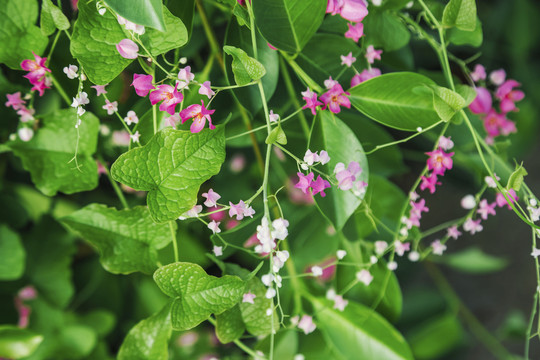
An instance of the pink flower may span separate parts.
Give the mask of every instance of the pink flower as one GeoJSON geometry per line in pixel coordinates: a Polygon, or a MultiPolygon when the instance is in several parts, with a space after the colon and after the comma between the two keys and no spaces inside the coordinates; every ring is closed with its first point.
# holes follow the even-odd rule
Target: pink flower
{"type": "Polygon", "coordinates": [[[133,80],[131,84],[135,89],[136,92],[138,96],[144,97],[149,94],[148,93],[149,91],[154,89],[156,88],[152,85],[153,79],[152,75],[134,74],[133,76],[133,80]]]}
{"type": "MultiPolygon", "coordinates": [[[[217,222],[213,220],[206,226],[214,233],[212,234],[220,233],[221,231],[220,227],[219,229],[220,222],[217,222]]],[[[221,256],[222,254],[221,249],[219,246],[217,251],[215,251],[214,252],[216,256],[221,256]]],[[[215,248],[217,247],[214,247],[214,248],[216,250],[215,248]]]]}
{"type": "Polygon", "coordinates": [[[211,89],[211,85],[210,81],[205,81],[204,83],[200,85],[199,92],[199,94],[205,95],[210,99],[216,93],[211,89]]]}
{"type": "Polygon", "coordinates": [[[152,105],[154,105],[160,102],[159,110],[168,112],[171,116],[175,114],[175,106],[183,100],[183,95],[177,91],[175,87],[165,84],[158,86],[158,89],[151,92],[149,98],[152,105]]]}
{"type": "Polygon", "coordinates": [[[477,114],[484,114],[488,113],[491,108],[492,104],[492,98],[490,92],[486,88],[482,87],[478,87],[475,89],[477,95],[474,100],[469,106],[472,113],[477,114]]]}
{"type": "Polygon", "coordinates": [[[313,195],[315,195],[320,192],[322,197],[325,197],[326,195],[324,191],[326,188],[330,188],[330,183],[322,178],[319,174],[316,180],[311,182],[311,187],[313,191],[313,195]]]}
{"type": "Polygon", "coordinates": [[[23,122],[27,122],[34,119],[35,109],[29,109],[25,107],[24,107],[17,111],[17,113],[20,117],[20,121],[23,122]]]}
{"type": "Polygon", "coordinates": [[[412,201],[410,203],[411,207],[411,214],[414,214],[420,217],[421,217],[422,212],[429,212],[429,208],[425,206],[425,199],[420,199],[417,203],[412,201]]]}
{"type": "Polygon", "coordinates": [[[335,85],[339,84],[338,81],[334,80],[331,76],[326,80],[325,79],[324,84],[326,88],[326,89],[330,89],[335,85]]]}
{"type": "Polygon", "coordinates": [[[375,50],[373,45],[369,45],[366,50],[366,52],[365,56],[368,62],[368,63],[373,64],[375,59],[377,60],[381,60],[381,55],[383,51],[381,50],[375,50]]]}
{"type": "Polygon", "coordinates": [[[363,82],[373,78],[381,75],[381,73],[380,69],[376,68],[373,68],[369,69],[365,69],[359,74],[354,75],[352,79],[351,80],[351,87],[353,87],[363,82]]]}
{"type": "Polygon", "coordinates": [[[212,220],[217,221],[221,221],[226,218],[224,217],[226,216],[225,211],[222,211],[214,212],[223,208],[219,206],[214,206],[216,207],[209,208],[208,211],[213,213],[209,215],[209,218],[212,220]]]}
{"type": "Polygon", "coordinates": [[[445,153],[442,149],[437,149],[437,150],[430,152],[425,153],[430,156],[427,161],[428,169],[433,171],[433,174],[440,175],[444,175],[445,170],[448,169],[448,170],[452,168],[453,162],[451,157],[454,155],[454,152],[450,153],[445,153]]]}
{"type": "Polygon", "coordinates": [[[202,100],[201,101],[201,105],[195,104],[189,106],[185,109],[180,112],[180,116],[182,120],[182,124],[187,120],[193,118],[193,122],[189,129],[193,133],[197,133],[201,131],[204,127],[207,120],[209,123],[209,129],[212,130],[216,128],[213,124],[210,116],[216,111],[206,109],[202,100]]]}
{"type": "Polygon", "coordinates": [[[21,68],[29,73],[25,76],[33,86],[31,91],[37,90],[42,97],[44,90],[50,88],[51,82],[46,76],[46,72],[51,72],[51,70],[45,67],[46,59],[39,56],[32,52],[34,56],[35,60],[26,59],[21,62],[21,68]]]}
{"type": "Polygon", "coordinates": [[[433,254],[440,255],[442,255],[445,250],[447,249],[446,245],[442,244],[440,240],[435,240],[431,245],[433,249],[433,254]]]}
{"type": "Polygon", "coordinates": [[[352,56],[352,52],[349,52],[349,54],[345,56],[346,55],[341,55],[341,65],[346,65],[347,67],[351,67],[352,65],[356,60],[356,58],[352,56]]]}
{"type": "Polygon", "coordinates": [[[251,293],[249,290],[248,293],[243,294],[243,297],[242,302],[245,303],[247,302],[248,303],[254,304],[254,298],[256,298],[256,295],[251,293]]]}
{"type": "Polygon", "coordinates": [[[309,89],[309,87],[308,86],[307,90],[301,93],[306,103],[302,108],[303,109],[310,108],[313,115],[316,115],[316,107],[319,106],[324,105],[323,103],[317,100],[317,94],[309,89]]]}
{"type": "Polygon", "coordinates": [[[178,89],[178,90],[182,90],[188,86],[190,82],[194,80],[195,75],[191,72],[191,68],[190,66],[186,66],[186,67],[179,70],[178,76],[178,80],[176,81],[176,85],[178,89]]]}
{"type": "Polygon", "coordinates": [[[348,38],[352,39],[353,41],[358,42],[360,38],[364,35],[363,30],[364,32],[364,26],[362,23],[358,23],[354,24],[348,23],[348,30],[349,31],[345,32],[345,37],[348,38]]]}
{"type": "Polygon", "coordinates": [[[206,200],[204,203],[204,205],[210,208],[215,206],[217,205],[217,201],[222,197],[217,193],[212,190],[214,189],[209,189],[207,193],[203,193],[202,196],[207,199],[206,200]]]}
{"type": "Polygon", "coordinates": [[[118,109],[118,102],[116,101],[110,102],[107,98],[106,103],[104,106],[101,107],[105,110],[107,110],[108,115],[111,115],[115,113],[118,109]]]}
{"type": "Polygon", "coordinates": [[[276,122],[278,121],[280,117],[279,114],[276,114],[272,111],[274,110],[270,110],[269,114],[269,118],[270,122],[276,122]]]}
{"type": "Polygon", "coordinates": [[[400,241],[396,241],[395,244],[395,251],[398,256],[403,256],[405,252],[410,250],[410,242],[404,243],[400,241]]]}
{"type": "Polygon", "coordinates": [[[427,177],[422,175],[421,179],[422,181],[420,185],[420,189],[422,190],[429,189],[429,190],[432,195],[435,191],[435,189],[436,185],[440,185],[441,183],[437,181],[437,174],[433,173],[429,176],[427,177]]]}
{"type": "Polygon", "coordinates": [[[348,304],[348,300],[346,300],[340,295],[336,295],[333,300],[334,300],[334,309],[338,309],[340,311],[344,311],[345,308],[348,304]]]}
{"type": "Polygon", "coordinates": [[[129,39],[122,39],[117,45],[116,43],[116,48],[117,50],[123,58],[130,59],[136,59],[139,55],[138,53],[139,49],[138,45],[136,43],[129,39]]]}
{"type": "Polygon", "coordinates": [[[447,151],[448,150],[452,149],[454,145],[453,140],[452,142],[451,137],[446,137],[442,136],[439,138],[438,145],[441,149],[442,149],[447,151]]]}
{"type": "Polygon", "coordinates": [[[330,90],[323,94],[320,98],[324,103],[323,111],[328,105],[329,110],[334,113],[338,113],[341,111],[340,106],[343,106],[347,108],[351,108],[351,103],[349,99],[346,95],[350,95],[350,93],[344,91],[340,84],[335,84],[330,90]]]}
{"type": "Polygon", "coordinates": [[[522,100],[525,96],[523,92],[519,90],[512,90],[516,87],[521,86],[521,84],[514,80],[507,80],[497,89],[495,95],[500,101],[500,110],[504,113],[517,110],[515,103],[522,100]]]}
{"type": "Polygon", "coordinates": [[[31,285],[29,285],[20,289],[18,293],[18,297],[22,300],[31,300],[36,299],[38,294],[36,289],[31,285]]]}
{"type": "Polygon", "coordinates": [[[467,219],[463,225],[463,229],[473,235],[477,232],[481,232],[483,230],[483,226],[480,224],[481,220],[480,219],[476,220],[472,220],[470,217],[469,219],[467,219]]]}
{"type": "Polygon", "coordinates": [[[480,214],[481,218],[485,221],[491,213],[491,215],[496,215],[495,209],[494,209],[496,205],[496,202],[489,204],[488,203],[486,199],[483,199],[479,204],[479,208],[477,209],[477,213],[480,214]]]}
{"type": "Polygon", "coordinates": [[[278,49],[269,43],[267,43],[268,47],[273,50],[278,50],[278,49]]]}
{"type": "Polygon", "coordinates": [[[494,85],[499,86],[504,83],[504,82],[506,78],[506,73],[504,69],[499,69],[492,72],[491,72],[490,76],[490,80],[494,85]]]}
{"type": "Polygon", "coordinates": [[[344,3],[344,0],[328,0],[327,6],[326,13],[330,13],[333,15],[339,14],[340,13],[344,3]]]}
{"type": "Polygon", "coordinates": [[[246,216],[253,218],[253,215],[255,212],[252,207],[245,204],[241,199],[237,205],[236,203],[236,205],[231,202],[229,202],[230,207],[229,212],[229,216],[231,217],[236,216],[236,220],[241,220],[246,216]]]}
{"type": "Polygon", "coordinates": [[[305,315],[304,314],[298,324],[298,328],[302,330],[303,330],[306,335],[312,332],[316,329],[316,325],[313,322],[312,316],[305,315]]]}
{"type": "Polygon", "coordinates": [[[175,128],[176,128],[177,124],[180,123],[181,119],[179,114],[177,113],[175,113],[175,114],[168,117],[165,117],[164,119],[167,125],[172,127],[175,128]]]}
{"type": "Polygon", "coordinates": [[[104,85],[96,85],[90,86],[96,90],[96,96],[99,96],[103,94],[107,94],[107,90],[106,92],[105,88],[108,84],[104,85]]]}
{"type": "Polygon", "coordinates": [[[463,234],[458,230],[456,225],[453,226],[447,229],[447,236],[453,238],[455,241],[461,235],[463,234]]]}
{"type": "Polygon", "coordinates": [[[497,193],[496,197],[496,201],[497,207],[502,207],[507,204],[508,209],[512,209],[511,208],[510,204],[514,204],[515,201],[519,200],[514,190],[515,189],[509,189],[511,190],[507,191],[506,195],[510,201],[509,204],[505,197],[502,193],[497,193]]]}
{"type": "Polygon", "coordinates": [[[476,65],[473,72],[469,73],[471,78],[474,82],[478,82],[480,80],[485,80],[486,78],[486,74],[484,66],[483,66],[480,64],[476,64],[476,65]]]}
{"type": "Polygon", "coordinates": [[[25,107],[25,103],[27,103],[21,97],[21,92],[17,92],[12,94],[7,94],[6,96],[8,100],[5,104],[6,107],[11,107],[15,110],[19,110],[25,107]]]}
{"type": "Polygon", "coordinates": [[[351,161],[346,170],[344,164],[341,162],[335,165],[334,172],[336,174],[336,178],[338,182],[338,188],[342,190],[349,190],[353,188],[354,183],[359,175],[361,174],[362,170],[360,166],[357,162],[351,161]]]}
{"type": "Polygon", "coordinates": [[[299,178],[299,182],[295,184],[295,188],[301,189],[304,194],[307,194],[307,189],[310,187],[314,177],[314,175],[312,172],[307,175],[302,174],[304,173],[298,172],[297,174],[299,178]]]}
{"type": "Polygon", "coordinates": [[[368,10],[364,1],[362,0],[343,0],[343,5],[341,8],[340,15],[345,19],[351,22],[361,22],[368,13],[368,10]]]}

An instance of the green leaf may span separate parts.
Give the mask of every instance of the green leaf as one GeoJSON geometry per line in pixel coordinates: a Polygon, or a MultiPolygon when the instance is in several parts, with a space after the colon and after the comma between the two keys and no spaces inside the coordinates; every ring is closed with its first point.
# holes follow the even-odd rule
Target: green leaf
{"type": "Polygon", "coordinates": [[[278,125],[272,130],[265,141],[266,144],[272,144],[276,143],[276,142],[280,144],[285,145],[287,144],[287,138],[285,133],[283,130],[280,125],[278,125]]]}
{"type": "Polygon", "coordinates": [[[188,39],[191,38],[193,27],[193,18],[194,14],[195,0],[185,0],[179,1],[169,2],[168,7],[172,14],[178,17],[182,21],[185,26],[188,33],[188,39]]]}
{"type": "Polygon", "coordinates": [[[172,225],[174,229],[170,230],[169,224],[155,224],[146,207],[137,207],[120,211],[98,204],[91,204],[66,217],[62,218],[61,222],[71,230],[96,247],[100,255],[100,260],[104,268],[108,271],[115,274],[127,274],[138,271],[148,274],[152,273],[157,267],[157,250],[163,248],[171,242],[171,231],[176,231],[176,222],[172,225]]]}
{"type": "Polygon", "coordinates": [[[145,146],[133,149],[121,155],[111,167],[111,174],[114,179],[137,190],[148,191],[147,202],[152,218],[159,223],[175,219],[195,205],[200,185],[214,175],[218,173],[225,158],[225,144],[224,129],[221,125],[214,130],[206,129],[196,134],[186,131],[175,130],[169,127],[158,132],[145,146]]]}
{"type": "Polygon", "coordinates": [[[300,52],[315,33],[321,24],[325,15],[327,3],[327,0],[313,0],[309,1],[299,0],[258,0],[253,3],[253,7],[256,23],[261,33],[268,42],[278,49],[293,53],[300,52]]]}
{"type": "Polygon", "coordinates": [[[242,319],[240,310],[239,305],[235,305],[235,306],[228,310],[216,316],[216,334],[220,342],[225,344],[231,342],[240,338],[243,334],[245,330],[245,325],[242,319]]]}
{"type": "Polygon", "coordinates": [[[476,27],[476,5],[475,0],[450,0],[444,9],[442,21],[442,25],[446,27],[456,27],[459,29],[466,31],[474,31],[476,27]]]}
{"type": "Polygon", "coordinates": [[[53,4],[51,0],[43,0],[42,4],[42,8],[40,22],[41,30],[44,36],[48,36],[52,34],[56,29],[63,30],[69,29],[70,25],[69,21],[67,18],[59,8],[53,4]]]}
{"type": "Polygon", "coordinates": [[[86,112],[81,118],[82,122],[77,132],[76,125],[76,109],[65,109],[54,112],[43,119],[43,127],[37,130],[35,135],[28,143],[18,140],[8,143],[15,155],[21,159],[24,168],[30,172],[32,180],[36,187],[47,196],[54,196],[58,191],[68,194],[91,190],[97,186],[98,182],[97,166],[95,161],[92,157],[96,150],[99,126],[99,121],[93,114],[86,112]],[[77,150],[77,161],[72,161],[77,150]]]}
{"type": "Polygon", "coordinates": [[[453,44],[458,46],[465,45],[469,45],[475,47],[480,47],[483,42],[483,35],[482,24],[478,18],[476,21],[476,28],[472,31],[465,31],[458,28],[454,27],[448,30],[447,35],[448,40],[453,44]]]}
{"type": "Polygon", "coordinates": [[[165,22],[167,29],[166,33],[153,29],[147,29],[144,35],[141,36],[142,42],[154,57],[185,45],[188,41],[188,31],[181,19],[171,14],[169,10],[164,6],[163,13],[165,22]]]}
{"type": "Polygon", "coordinates": [[[399,49],[408,44],[410,39],[410,32],[397,15],[392,12],[384,11],[373,11],[370,7],[370,12],[363,21],[365,34],[368,34],[368,40],[375,48],[382,48],[386,51],[391,51],[399,49]]]}
{"type": "Polygon", "coordinates": [[[128,20],[136,24],[151,27],[163,32],[170,30],[166,26],[164,18],[162,0],[131,0],[127,1],[123,0],[105,0],[106,3],[118,14],[128,20]]]}
{"type": "Polygon", "coordinates": [[[61,328],[58,335],[58,340],[60,343],[60,349],[56,351],[62,354],[69,354],[70,357],[74,359],[84,359],[90,354],[96,345],[97,341],[97,335],[90,327],[77,324],[70,324],[61,328]]]}
{"type": "Polygon", "coordinates": [[[43,340],[43,336],[27,329],[23,329],[10,325],[0,325],[0,357],[7,358],[17,359],[29,356],[34,352],[43,340]]]}
{"type": "MultiPolygon", "coordinates": [[[[256,33],[258,60],[266,70],[266,74],[261,80],[267,101],[271,99],[276,89],[279,75],[279,68],[278,53],[267,45],[266,41],[258,31],[256,33]]],[[[236,21],[230,20],[225,37],[225,44],[245,50],[248,56],[253,56],[253,51],[251,39],[251,33],[248,28],[238,25],[236,21]]],[[[234,95],[245,108],[253,114],[257,113],[262,107],[261,96],[258,87],[254,85],[246,87],[231,89],[234,95]]],[[[230,65],[231,61],[231,57],[225,56],[224,60],[225,62],[227,80],[229,84],[233,84],[233,79],[234,75],[230,65]]]]}
{"type": "MultiPolygon", "coordinates": [[[[310,141],[310,148],[317,150],[325,150],[331,155],[331,159],[329,163],[323,166],[327,174],[332,174],[337,163],[341,162],[347,167],[351,161],[357,161],[363,170],[357,180],[367,182],[369,174],[367,160],[362,146],[350,128],[336,116],[329,111],[319,112],[317,117],[315,126],[310,141]]],[[[337,188],[337,186],[333,186],[326,190],[327,196],[323,197],[316,195],[315,200],[322,211],[332,222],[337,230],[340,230],[362,202],[364,195],[358,196],[354,194],[352,190],[344,191],[337,188]]]]}
{"type": "Polygon", "coordinates": [[[33,52],[39,55],[46,49],[48,42],[48,38],[42,34],[40,29],[35,25],[38,15],[38,2],[35,0],[4,0],[0,9],[0,16],[3,20],[0,23],[0,54],[0,63],[4,63],[11,68],[19,70],[21,61],[25,59],[34,59],[33,52]]]}
{"type": "Polygon", "coordinates": [[[238,305],[240,309],[243,321],[245,323],[246,329],[249,333],[255,336],[262,336],[270,334],[272,331],[272,327],[277,330],[279,327],[279,320],[276,311],[274,310],[272,317],[266,315],[266,310],[273,307],[273,303],[272,299],[267,299],[265,296],[267,289],[262,283],[259,278],[255,277],[247,282],[245,293],[250,292],[257,296],[253,299],[254,304],[243,302],[238,305]],[[272,326],[272,319],[274,323],[272,326]]]}
{"type": "Polygon", "coordinates": [[[226,275],[220,278],[210,276],[197,264],[177,262],[160,268],[154,273],[154,280],[163,292],[174,299],[171,309],[173,330],[186,330],[191,329],[210,317],[212,313],[219,314],[229,309],[239,302],[244,292],[245,284],[239,277],[226,275]]]}
{"type": "Polygon", "coordinates": [[[460,323],[455,314],[446,314],[430,320],[414,331],[408,340],[416,360],[431,359],[436,359],[442,357],[463,342],[465,333],[460,323]]]}
{"type": "Polygon", "coordinates": [[[24,274],[26,254],[18,234],[14,232],[7,226],[2,224],[0,227],[0,281],[15,280],[21,277],[24,274]]]}
{"type": "Polygon", "coordinates": [[[167,304],[162,310],[146,319],[139,322],[129,331],[120,348],[118,355],[118,360],[165,360],[169,359],[168,348],[168,343],[172,333],[170,304],[167,304]]]}
{"type": "Polygon", "coordinates": [[[477,96],[476,91],[472,87],[465,85],[457,85],[456,88],[456,92],[464,99],[465,103],[466,104],[462,107],[465,107],[471,104],[477,96]]]}
{"type": "Polygon", "coordinates": [[[521,163],[520,165],[516,165],[516,167],[514,171],[510,176],[506,187],[508,190],[513,189],[517,192],[518,191],[519,191],[524,180],[524,177],[529,174],[528,173],[521,163]]]}
{"type": "Polygon", "coordinates": [[[361,112],[372,119],[392,128],[409,131],[416,131],[417,127],[425,128],[439,121],[439,116],[434,108],[432,92],[426,91],[425,87],[435,85],[433,81],[422,75],[406,72],[396,72],[382,75],[364,82],[349,90],[351,103],[361,112]]]}
{"type": "Polygon", "coordinates": [[[442,120],[446,121],[450,121],[455,114],[466,106],[466,102],[461,95],[447,88],[435,85],[429,86],[433,92],[433,105],[437,113],[442,120]]]}
{"type": "Polygon", "coordinates": [[[71,280],[72,276],[71,266],[73,254],[76,252],[76,247],[72,238],[56,221],[46,215],[41,220],[24,239],[24,244],[27,254],[27,260],[25,276],[28,277],[28,282],[34,285],[41,297],[58,307],[63,308],[67,306],[75,291],[71,280]]]}
{"type": "Polygon", "coordinates": [[[399,332],[383,318],[371,309],[360,304],[350,301],[343,312],[332,308],[333,304],[329,300],[317,298],[310,298],[316,312],[316,323],[325,336],[327,340],[341,356],[342,359],[351,359],[351,354],[358,359],[374,360],[378,359],[393,360],[413,359],[410,348],[399,332]]]}
{"type": "Polygon", "coordinates": [[[479,274],[491,273],[499,271],[505,268],[508,264],[508,260],[504,258],[498,257],[484,253],[479,247],[471,247],[459,252],[450,254],[440,258],[440,262],[441,262],[455,269],[466,273],[479,274]]]}
{"type": "Polygon", "coordinates": [[[255,59],[247,55],[247,54],[244,50],[231,46],[224,46],[223,48],[225,52],[233,57],[231,65],[236,84],[241,86],[260,79],[265,75],[266,71],[263,65],[255,59]]]}

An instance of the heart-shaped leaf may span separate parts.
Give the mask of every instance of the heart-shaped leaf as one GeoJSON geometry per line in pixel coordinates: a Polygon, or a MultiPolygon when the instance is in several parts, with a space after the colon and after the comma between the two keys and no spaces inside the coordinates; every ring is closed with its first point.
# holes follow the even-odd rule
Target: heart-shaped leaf
{"type": "Polygon", "coordinates": [[[220,278],[208,275],[200,265],[190,263],[178,262],[159,268],[154,274],[154,280],[163,292],[174,299],[171,309],[172,326],[176,330],[189,330],[209,318],[211,314],[219,314],[231,308],[240,301],[245,288],[245,282],[236,276],[226,275],[220,278]]]}
{"type": "Polygon", "coordinates": [[[76,119],[76,109],[64,109],[47,116],[43,120],[43,126],[30,141],[26,142],[20,140],[12,141],[9,145],[15,155],[21,159],[24,168],[30,172],[32,180],[38,189],[46,195],[53,196],[59,191],[68,194],[95,189],[98,182],[97,165],[92,156],[96,150],[99,125],[99,121],[93,114],[86,112],[82,117],[82,122],[79,128],[80,138],[75,127],[76,119]],[[77,150],[77,156],[78,170],[73,159],[77,150]]]}
{"type": "Polygon", "coordinates": [[[163,15],[163,6],[161,0],[132,0],[128,1],[122,0],[105,0],[106,3],[116,12],[121,16],[130,21],[137,24],[152,27],[163,32],[167,31],[163,15]]]}
{"type": "Polygon", "coordinates": [[[442,24],[446,27],[452,27],[454,26],[461,30],[468,31],[474,31],[476,27],[476,4],[475,0],[451,0],[445,7],[442,20],[442,24]]]}
{"type": "Polygon", "coordinates": [[[111,273],[120,274],[127,274],[138,271],[149,274],[157,268],[157,251],[171,242],[171,232],[168,224],[156,224],[152,219],[146,207],[137,207],[120,211],[100,204],[91,204],[61,219],[63,224],[96,247],[101,256],[100,260],[104,268],[111,273]]]}
{"type": "Polygon", "coordinates": [[[168,343],[172,332],[170,308],[170,304],[167,304],[161,311],[137,323],[129,332],[121,346],[118,355],[118,360],[165,360],[169,359],[168,348],[168,343]]]}
{"type": "Polygon", "coordinates": [[[235,82],[239,85],[245,85],[253,81],[258,80],[265,75],[266,71],[263,65],[255,59],[247,55],[245,51],[239,48],[232,46],[224,46],[223,48],[225,52],[233,57],[233,60],[231,64],[232,70],[234,74],[235,82]]]}
{"type": "Polygon", "coordinates": [[[42,5],[42,9],[40,21],[41,30],[44,35],[48,36],[52,34],[56,29],[63,30],[69,29],[70,25],[69,21],[67,18],[59,8],[53,4],[51,0],[43,0],[42,5]]]}
{"type": "Polygon", "coordinates": [[[212,176],[218,173],[225,158],[225,145],[224,128],[220,126],[213,130],[206,129],[193,135],[190,131],[183,131],[166,128],[154,135],[147,145],[133,149],[121,155],[111,167],[111,174],[114,179],[137,190],[148,191],[147,202],[152,218],[159,223],[175,219],[183,213],[190,209],[196,204],[198,191],[201,184],[212,176]]]}

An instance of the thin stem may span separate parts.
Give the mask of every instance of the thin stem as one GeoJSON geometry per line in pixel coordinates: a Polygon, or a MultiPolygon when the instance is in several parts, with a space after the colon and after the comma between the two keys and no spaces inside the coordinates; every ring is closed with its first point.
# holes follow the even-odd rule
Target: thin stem
{"type": "Polygon", "coordinates": [[[125,209],[129,209],[129,206],[123,193],[117,183],[112,177],[109,170],[105,164],[105,162],[101,155],[98,155],[98,160],[104,169],[105,173],[109,180],[114,190],[120,201],[125,209]]]}
{"type": "Polygon", "coordinates": [[[213,32],[210,24],[207,17],[203,6],[202,5],[201,0],[196,0],[196,4],[197,10],[200,16],[203,26],[205,32],[210,44],[212,52],[215,54],[219,64],[223,71],[225,71],[225,67],[222,55],[221,54],[221,49],[215,36],[213,32]]]}
{"type": "Polygon", "coordinates": [[[179,260],[179,254],[178,249],[177,238],[176,233],[174,229],[174,221],[170,221],[169,224],[169,228],[171,233],[172,243],[173,245],[175,262],[178,262],[179,260]]]}
{"type": "Polygon", "coordinates": [[[57,90],[68,106],[71,105],[71,101],[69,97],[60,84],[56,79],[52,73],[49,73],[48,76],[51,79],[54,86],[57,90]]]}
{"type": "Polygon", "coordinates": [[[281,73],[287,89],[289,96],[292,100],[295,107],[300,108],[299,116],[301,125],[306,138],[309,138],[310,130],[306,119],[304,114],[302,111],[299,101],[298,101],[292,81],[283,59],[282,57],[279,57],[281,73]]]}
{"type": "MultiPolygon", "coordinates": [[[[116,110],[115,113],[115,114],[119,119],[124,126],[127,131],[130,135],[134,135],[133,134],[131,130],[124,120],[116,110]]],[[[102,94],[102,95],[105,99],[105,100],[110,102],[106,94],[102,94]]]]}

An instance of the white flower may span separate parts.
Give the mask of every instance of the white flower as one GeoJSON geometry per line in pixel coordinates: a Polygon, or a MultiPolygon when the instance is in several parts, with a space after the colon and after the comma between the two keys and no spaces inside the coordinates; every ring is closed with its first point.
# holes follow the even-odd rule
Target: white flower
{"type": "Polygon", "coordinates": [[[373,277],[368,270],[363,269],[356,273],[356,276],[357,280],[363,283],[367,286],[372,282],[373,278],[373,277]]]}
{"type": "Polygon", "coordinates": [[[135,112],[131,110],[129,111],[128,111],[127,115],[124,119],[127,125],[131,125],[132,123],[136,124],[140,121],[139,120],[135,112]]]}
{"type": "Polygon", "coordinates": [[[74,79],[78,77],[78,67],[75,65],[71,65],[71,63],[68,67],[64,67],[63,70],[63,71],[69,79],[74,79]]]}
{"type": "Polygon", "coordinates": [[[322,275],[323,273],[323,269],[319,266],[312,266],[311,268],[311,272],[314,277],[318,277],[322,275]]]}
{"type": "Polygon", "coordinates": [[[213,252],[216,257],[221,256],[223,255],[222,248],[222,246],[214,246],[213,248],[213,252]]]}
{"type": "Polygon", "coordinates": [[[215,222],[217,221],[213,220],[208,224],[208,227],[214,234],[222,232],[221,231],[221,229],[219,227],[220,222],[215,222]]]}
{"type": "Polygon", "coordinates": [[[289,222],[282,218],[281,218],[274,220],[272,223],[272,227],[273,229],[271,233],[272,237],[276,239],[283,240],[288,236],[288,230],[289,222]]]}
{"type": "Polygon", "coordinates": [[[336,254],[338,259],[341,260],[347,255],[347,252],[344,250],[338,250],[336,254]]]}
{"type": "Polygon", "coordinates": [[[476,201],[474,196],[469,194],[462,198],[461,203],[462,208],[466,209],[467,210],[473,209],[476,205],[476,201]]]}
{"type": "Polygon", "coordinates": [[[23,127],[18,130],[18,135],[21,140],[25,142],[26,142],[30,141],[33,137],[34,136],[34,132],[31,128],[25,127],[23,127]]]}

